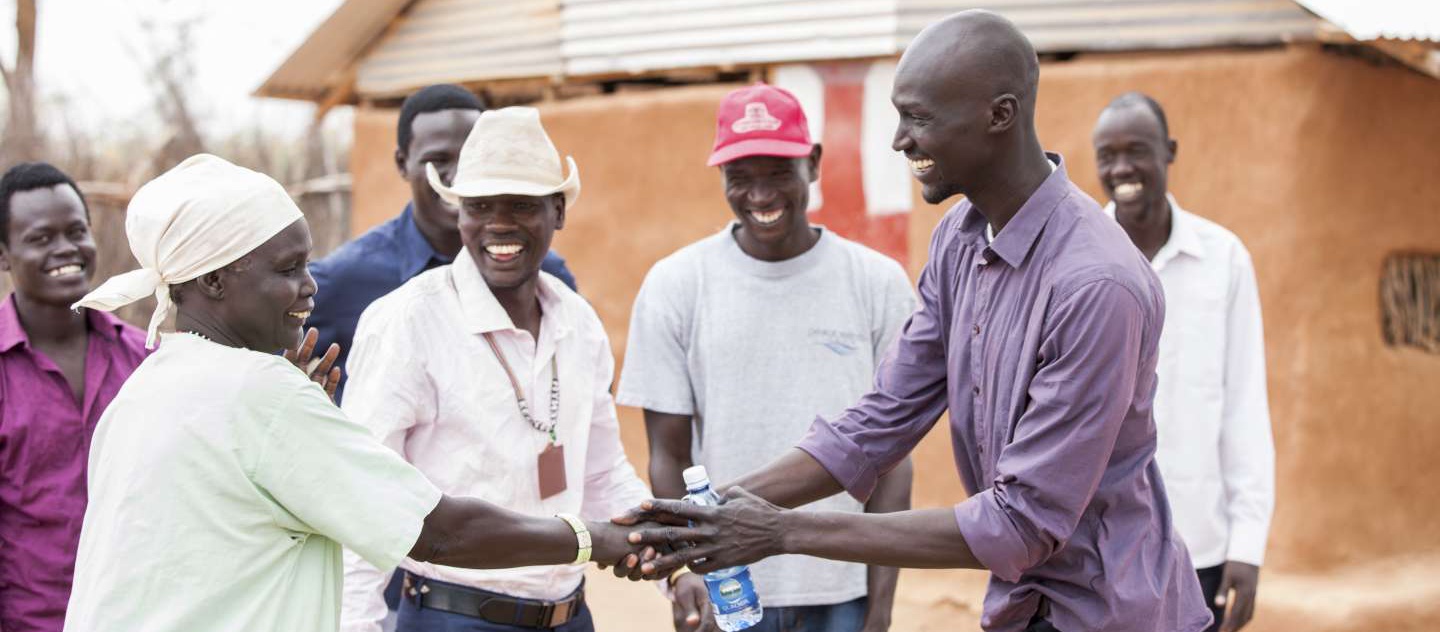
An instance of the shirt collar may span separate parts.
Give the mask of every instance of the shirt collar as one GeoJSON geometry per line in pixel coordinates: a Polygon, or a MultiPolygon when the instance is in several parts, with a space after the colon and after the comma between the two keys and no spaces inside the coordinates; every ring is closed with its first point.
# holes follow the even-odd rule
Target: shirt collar
{"type": "MultiPolygon", "coordinates": [[[[1041,232],[1061,200],[1069,195],[1068,177],[1062,157],[1057,153],[1045,152],[1054,167],[1051,173],[996,236],[987,248],[1012,267],[1019,267],[1031,251],[1041,232]]],[[[983,242],[988,220],[972,205],[970,211],[960,225],[960,230],[972,234],[983,242]]]]}
{"type": "MultiPolygon", "coordinates": [[[[469,332],[477,334],[518,329],[508,314],[485,282],[467,248],[462,247],[449,269],[461,307],[463,320],[469,332]]],[[[546,326],[553,326],[556,341],[570,334],[573,329],[560,293],[564,287],[563,283],[549,274],[539,273],[538,296],[546,326]]]]}
{"type": "Polygon", "coordinates": [[[28,337],[20,323],[13,293],[0,306],[0,352],[7,352],[18,345],[28,345],[28,337]]]}
{"type": "MultiPolygon", "coordinates": [[[[0,353],[7,352],[18,346],[29,346],[28,335],[19,320],[15,297],[13,293],[0,304],[0,353]]],[[[121,320],[109,313],[93,309],[85,308],[90,332],[95,332],[108,341],[118,341],[125,324],[121,320]]]]}
{"type": "Polygon", "coordinates": [[[90,331],[97,332],[108,341],[114,342],[119,341],[126,324],[112,313],[94,309],[85,308],[90,331]]]}
{"type": "Polygon", "coordinates": [[[420,231],[414,217],[413,203],[408,203],[401,215],[395,239],[399,247],[403,278],[412,278],[428,268],[432,259],[448,264],[454,259],[436,251],[420,231]]]}
{"type": "Polygon", "coordinates": [[[1178,252],[1188,254],[1197,258],[1203,258],[1205,254],[1203,242],[1196,228],[1193,216],[1179,205],[1174,196],[1167,192],[1167,199],[1172,213],[1171,218],[1171,234],[1166,245],[1173,244],[1178,252]]]}
{"type": "MultiPolygon", "coordinates": [[[[1157,253],[1151,266],[1158,269],[1179,254],[1184,254],[1197,258],[1203,258],[1206,253],[1199,233],[1196,229],[1193,216],[1179,205],[1173,194],[1167,192],[1167,199],[1171,215],[1171,230],[1166,242],[1157,253]]],[[[1103,210],[1111,219],[1115,219],[1116,207],[1112,199],[1103,210]]]]}

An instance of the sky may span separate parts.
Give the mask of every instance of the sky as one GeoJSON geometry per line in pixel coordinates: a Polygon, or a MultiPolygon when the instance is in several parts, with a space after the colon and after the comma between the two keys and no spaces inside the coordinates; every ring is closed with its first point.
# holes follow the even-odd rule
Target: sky
{"type": "MultiPolygon", "coordinates": [[[[38,0],[36,75],[43,100],[65,99],[70,125],[97,132],[116,125],[160,124],[152,109],[153,95],[144,70],[159,41],[163,47],[175,40],[176,24],[193,20],[191,60],[196,70],[191,99],[203,132],[220,135],[256,123],[279,133],[300,133],[312,119],[314,110],[310,104],[253,97],[249,95],[340,4],[340,0],[38,0]],[[146,21],[156,25],[147,34],[146,21]]],[[[9,67],[15,55],[14,0],[0,0],[0,57],[9,67]]]]}

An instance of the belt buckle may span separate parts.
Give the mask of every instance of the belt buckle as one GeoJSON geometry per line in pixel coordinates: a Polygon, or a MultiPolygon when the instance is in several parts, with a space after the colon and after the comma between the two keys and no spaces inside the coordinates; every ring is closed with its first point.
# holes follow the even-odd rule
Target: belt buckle
{"type": "Polygon", "coordinates": [[[575,602],[574,600],[568,600],[563,602],[548,603],[543,606],[541,619],[547,627],[557,627],[567,622],[571,619],[573,613],[575,602]]]}

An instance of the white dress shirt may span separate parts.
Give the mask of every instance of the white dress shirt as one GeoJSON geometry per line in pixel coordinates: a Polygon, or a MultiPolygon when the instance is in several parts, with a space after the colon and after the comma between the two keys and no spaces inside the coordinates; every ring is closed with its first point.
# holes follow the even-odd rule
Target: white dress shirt
{"type": "MultiPolygon", "coordinates": [[[[538,292],[543,314],[538,340],[515,326],[486,284],[467,249],[462,249],[453,264],[428,271],[373,303],[360,318],[349,358],[350,379],[342,409],[417,467],[445,494],[480,498],[515,511],[544,516],[567,512],[600,521],[619,514],[651,496],[625,456],[611,392],[614,362],[607,335],[591,306],[557,279],[541,272],[538,292]],[[482,335],[490,332],[522,387],[532,416],[543,425],[549,422],[552,358],[559,376],[560,406],[556,434],[564,449],[567,490],[542,501],[539,493],[537,458],[549,439],[520,415],[511,382],[482,335]]],[[[461,569],[405,559],[400,567],[426,577],[525,598],[555,600],[571,594],[583,580],[583,567],[566,565],[496,570],[461,569]]],[[[348,631],[377,631],[386,611],[381,591],[389,576],[346,551],[342,628],[348,631]]]]}
{"type": "MultiPolygon", "coordinates": [[[[1274,503],[1274,452],[1268,405],[1261,310],[1251,257],[1237,236],[1215,223],[1185,211],[1171,196],[1172,224],[1170,237],[1151,262],[1165,289],[1166,309],[1157,365],[1158,383],[1154,411],[1158,432],[1157,459],[1171,503],[1175,525],[1189,548],[1195,568],[1209,568],[1230,560],[1261,565],[1274,503]]],[[[1115,209],[1113,202],[1105,209],[1113,218],[1115,209]]]]}

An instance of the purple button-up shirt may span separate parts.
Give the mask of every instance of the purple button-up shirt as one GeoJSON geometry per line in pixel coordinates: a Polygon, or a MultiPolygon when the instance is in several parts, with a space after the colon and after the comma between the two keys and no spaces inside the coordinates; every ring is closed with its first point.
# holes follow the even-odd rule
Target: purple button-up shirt
{"type": "Polygon", "coordinates": [[[84,402],[77,402],[67,381],[52,360],[33,349],[19,319],[13,296],[0,303],[0,630],[7,632],[60,632],[70,591],[79,536],[87,502],[86,475],[89,445],[95,425],[126,379],[146,356],[145,332],[120,321],[107,313],[87,309],[90,329],[85,364],[84,402]]]}
{"type": "Polygon", "coordinates": [[[978,560],[993,573],[981,622],[986,631],[1023,631],[1046,601],[1049,621],[1063,631],[1180,632],[1204,629],[1211,619],[1183,543],[1173,530],[1166,496],[1154,458],[1157,437],[1151,409],[1156,383],[1157,344],[1163,323],[1164,297],[1157,277],[1122,229],[1069,180],[1059,155],[1049,155],[1059,165],[990,244],[986,242],[986,219],[965,200],[950,211],[936,228],[918,287],[922,303],[878,369],[875,390],[834,421],[817,420],[799,447],[815,458],[855,496],[867,499],[879,477],[910,452],[949,406],[957,471],[972,496],[954,508],[960,532],[978,560]]]}

